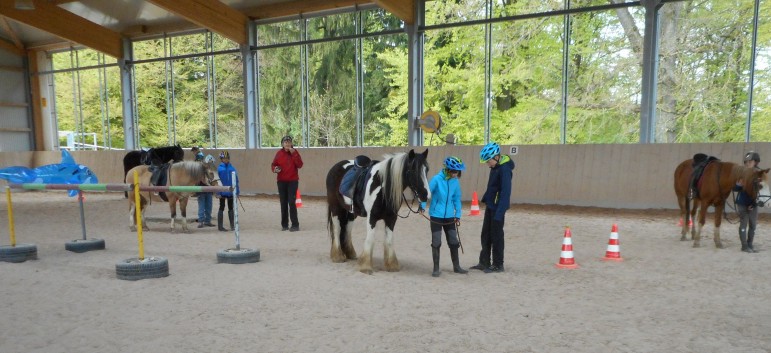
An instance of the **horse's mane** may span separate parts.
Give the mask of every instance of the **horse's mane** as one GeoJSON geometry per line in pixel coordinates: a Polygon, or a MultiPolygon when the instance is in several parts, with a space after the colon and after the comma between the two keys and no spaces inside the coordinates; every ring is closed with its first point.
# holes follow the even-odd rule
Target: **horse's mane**
{"type": "Polygon", "coordinates": [[[384,160],[374,166],[373,169],[376,169],[383,178],[382,183],[384,199],[386,206],[398,211],[401,200],[403,189],[402,190],[403,181],[402,172],[407,162],[407,154],[403,152],[401,153],[387,154],[383,155],[384,160]]]}
{"type": "Polygon", "coordinates": [[[753,168],[746,167],[743,165],[735,164],[731,171],[732,178],[738,181],[741,180],[746,190],[749,188],[754,188],[755,176],[755,169],[753,168]]]}
{"type": "Polygon", "coordinates": [[[191,161],[183,161],[181,162],[173,163],[171,167],[174,170],[182,170],[192,178],[195,180],[200,180],[206,178],[206,169],[203,163],[199,162],[191,161]]]}

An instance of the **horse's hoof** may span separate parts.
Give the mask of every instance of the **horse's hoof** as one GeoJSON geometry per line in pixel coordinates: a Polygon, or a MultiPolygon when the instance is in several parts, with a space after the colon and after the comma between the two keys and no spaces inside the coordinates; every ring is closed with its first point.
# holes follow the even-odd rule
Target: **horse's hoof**
{"type": "Polygon", "coordinates": [[[693,244],[693,248],[700,248],[700,244],[693,244]]]}
{"type": "Polygon", "coordinates": [[[716,248],[721,249],[725,249],[725,246],[722,244],[716,244],[716,248]]]}
{"type": "Polygon", "coordinates": [[[136,232],[137,230],[137,228],[135,227],[130,227],[130,231],[132,232],[136,232]]]}
{"type": "Polygon", "coordinates": [[[373,273],[374,272],[370,269],[360,269],[359,271],[365,274],[372,275],[373,273]]]}
{"type": "Polygon", "coordinates": [[[389,272],[399,272],[400,270],[400,268],[399,267],[396,267],[392,268],[387,268],[386,271],[389,272]]]}
{"type": "Polygon", "coordinates": [[[343,256],[332,256],[331,259],[333,263],[342,263],[346,262],[346,258],[343,256]]]}
{"type": "Polygon", "coordinates": [[[688,241],[687,237],[681,237],[680,241],[688,241]]]}

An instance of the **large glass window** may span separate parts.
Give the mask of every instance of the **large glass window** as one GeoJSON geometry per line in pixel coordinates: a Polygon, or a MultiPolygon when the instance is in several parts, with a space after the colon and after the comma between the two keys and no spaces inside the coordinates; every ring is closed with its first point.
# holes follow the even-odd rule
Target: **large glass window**
{"type": "MultiPolygon", "coordinates": [[[[640,64],[642,55],[633,48],[641,48],[639,41],[632,46],[621,25],[616,11],[604,11],[578,14],[571,17],[570,34],[570,43],[568,55],[568,101],[565,143],[639,143],[639,96],[642,73],[640,64]]],[[[643,21],[644,13],[638,9],[622,10],[624,15],[640,25],[635,29],[644,31],[643,21]]],[[[642,38],[632,38],[634,42],[642,38]]]]}
{"type": "Polygon", "coordinates": [[[757,50],[757,56],[756,60],[752,102],[752,118],[749,141],[771,141],[771,2],[767,1],[761,1],[759,15],[757,50]]]}
{"type": "Polygon", "coordinates": [[[121,148],[124,144],[121,112],[120,85],[119,73],[116,67],[104,67],[105,65],[114,64],[115,60],[89,49],[80,49],[52,54],[53,69],[58,70],[87,67],[93,67],[89,69],[54,73],[55,112],[57,119],[57,130],[60,148],[76,150],[91,150],[121,148]]]}
{"type": "MultiPolygon", "coordinates": [[[[424,78],[424,110],[433,110],[439,113],[444,123],[443,133],[453,133],[461,144],[481,144],[484,140],[485,123],[484,115],[485,79],[485,30],[483,24],[446,29],[427,31],[425,35],[424,78]]],[[[424,145],[445,145],[445,140],[435,134],[424,135],[424,145]]]]}
{"type": "Polygon", "coordinates": [[[377,36],[363,40],[364,91],[363,146],[401,146],[407,144],[407,107],[408,89],[407,52],[406,47],[407,37],[404,33],[399,35],[377,36]]]}
{"type": "MultiPolygon", "coordinates": [[[[563,22],[561,15],[545,18],[492,24],[492,70],[490,140],[505,144],[560,144],[561,136],[560,124],[562,108],[561,103],[562,82],[563,22]]],[[[484,143],[483,126],[476,133],[474,144],[484,143]]]]}
{"type": "Polygon", "coordinates": [[[280,138],[285,135],[293,135],[298,142],[302,128],[302,106],[303,98],[302,83],[303,75],[301,63],[301,50],[299,46],[291,47],[277,48],[258,51],[259,65],[258,72],[261,125],[262,147],[275,147],[280,146],[280,138]]]}
{"type": "Polygon", "coordinates": [[[699,2],[690,1],[666,3],[661,7],[660,18],[661,29],[658,80],[657,122],[655,136],[656,142],[739,142],[745,139],[748,96],[749,66],[751,52],[752,24],[754,0],[725,1],[714,0],[699,2]]]}

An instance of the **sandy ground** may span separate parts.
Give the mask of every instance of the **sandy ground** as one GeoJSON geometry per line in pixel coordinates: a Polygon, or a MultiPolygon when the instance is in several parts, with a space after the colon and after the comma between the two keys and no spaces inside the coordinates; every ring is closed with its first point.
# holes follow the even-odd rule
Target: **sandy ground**
{"type": "MultiPolygon", "coordinates": [[[[740,253],[735,223],[722,225],[725,249],[714,249],[711,225],[700,249],[680,241],[675,210],[632,211],[515,205],[506,217],[506,273],[488,274],[473,270],[467,275],[453,274],[447,246],[442,246],[441,277],[431,278],[430,233],[425,218],[414,216],[396,222],[395,247],[403,270],[393,273],[383,271],[381,224],[374,253],[374,275],[359,273],[355,262],[331,263],[324,200],[305,198],[300,212],[301,232],[281,232],[276,197],[243,197],[245,212],[240,210],[241,247],[260,249],[261,262],[241,265],[216,264],[216,252],[235,245],[234,232],[218,232],[216,228],[192,229],[190,233],[170,234],[167,223],[149,223],[151,230],[144,233],[145,255],[168,258],[170,277],[132,281],[116,279],[115,263],[138,255],[137,235],[128,230],[127,201],[117,194],[89,193],[85,202],[87,237],[104,239],[108,249],[77,254],[64,250],[64,243],[82,237],[77,201],[58,192],[19,192],[12,195],[17,242],[37,245],[39,259],[22,263],[0,263],[0,352],[575,352],[771,352],[771,307],[768,298],[771,288],[771,221],[762,218],[755,241],[759,254],[740,253]],[[571,226],[578,270],[557,269],[565,226],[571,226]],[[602,262],[613,222],[618,223],[623,263],[602,262]]],[[[463,216],[461,235],[465,250],[460,261],[465,268],[477,263],[481,217],[463,216]]],[[[0,245],[9,245],[7,204],[0,205],[0,245]]],[[[354,231],[354,245],[360,253],[364,238],[364,224],[358,221],[354,231]]],[[[155,202],[147,211],[150,216],[167,217],[167,205],[155,202]]],[[[191,198],[190,215],[198,209],[191,198]]]]}

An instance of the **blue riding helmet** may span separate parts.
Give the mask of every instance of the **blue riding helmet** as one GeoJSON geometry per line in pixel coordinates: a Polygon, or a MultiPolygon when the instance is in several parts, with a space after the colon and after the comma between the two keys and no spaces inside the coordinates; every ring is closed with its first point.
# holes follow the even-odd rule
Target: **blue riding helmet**
{"type": "Polygon", "coordinates": [[[450,156],[445,159],[444,164],[447,169],[455,171],[461,171],[465,170],[465,166],[461,159],[457,157],[453,156],[450,156]]]}
{"type": "Polygon", "coordinates": [[[224,159],[225,158],[230,159],[229,154],[229,152],[228,151],[224,151],[220,153],[219,157],[220,159],[224,159]]]}
{"type": "Polygon", "coordinates": [[[483,147],[480,152],[480,163],[485,163],[492,158],[500,153],[500,148],[498,144],[494,142],[490,142],[483,147]]]}

